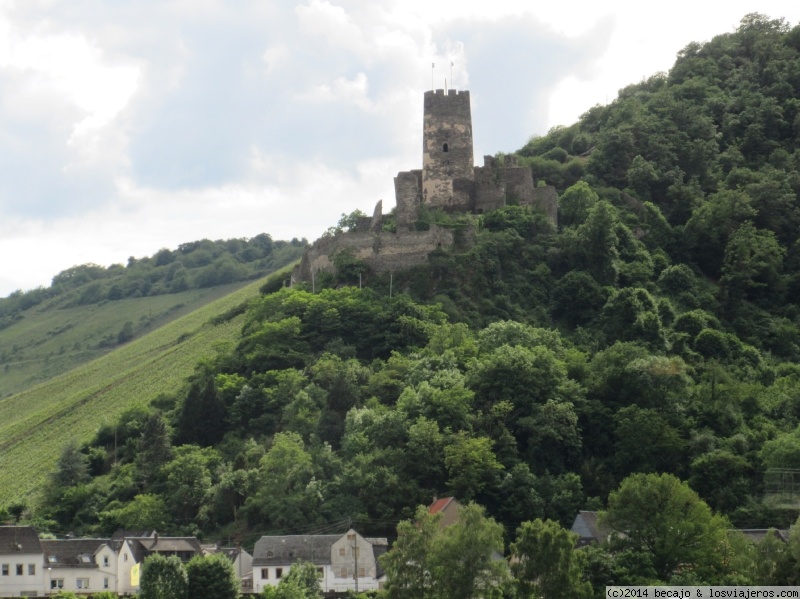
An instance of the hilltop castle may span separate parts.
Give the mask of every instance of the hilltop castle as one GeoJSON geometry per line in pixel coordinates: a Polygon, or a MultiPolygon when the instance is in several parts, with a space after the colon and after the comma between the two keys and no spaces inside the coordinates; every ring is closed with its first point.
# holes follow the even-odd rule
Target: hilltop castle
{"type": "Polygon", "coordinates": [[[349,251],[376,272],[399,271],[425,262],[429,254],[436,249],[453,247],[453,230],[431,224],[429,230],[416,230],[421,208],[440,209],[448,212],[480,214],[512,204],[532,206],[546,213],[555,224],[558,199],[554,186],[535,187],[531,169],[518,165],[515,157],[507,155],[501,164],[491,156],[484,156],[484,166],[474,167],[470,92],[440,89],[424,93],[423,155],[422,169],[400,172],[394,179],[396,205],[395,216],[396,232],[383,231],[382,200],[376,206],[373,216],[360,219],[354,231],[321,238],[308,247],[293,276],[296,281],[310,281],[313,273],[334,271],[332,257],[339,251],[349,251]]]}

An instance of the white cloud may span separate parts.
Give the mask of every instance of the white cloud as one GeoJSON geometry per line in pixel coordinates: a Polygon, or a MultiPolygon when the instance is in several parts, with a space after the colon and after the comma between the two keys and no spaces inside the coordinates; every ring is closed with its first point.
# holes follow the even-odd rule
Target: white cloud
{"type": "MultiPolygon", "coordinates": [[[[33,0],[0,2],[0,173],[0,255],[17,258],[0,263],[0,296],[16,288],[46,284],[59,270],[86,261],[107,264],[200,238],[242,237],[267,232],[276,238],[314,237],[355,207],[369,213],[381,197],[386,211],[393,206],[393,175],[421,165],[422,91],[452,78],[450,85],[471,90],[476,154],[518,149],[532,133],[543,133],[554,124],[569,124],[594,104],[613,100],[619,88],[670,67],[676,52],[688,43],[731,30],[751,8],[742,0],[713,5],[680,0],[664,5],[622,1],[531,4],[529,0],[495,0],[491,3],[433,2],[426,0],[308,0],[296,3],[201,0],[110,2],[99,0],[33,0]]],[[[797,22],[800,6],[776,0],[762,0],[757,10],[797,22]]]]}

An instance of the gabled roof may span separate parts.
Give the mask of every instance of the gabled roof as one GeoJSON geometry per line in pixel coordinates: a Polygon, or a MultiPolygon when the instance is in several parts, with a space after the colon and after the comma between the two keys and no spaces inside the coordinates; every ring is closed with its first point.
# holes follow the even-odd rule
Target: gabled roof
{"type": "Polygon", "coordinates": [[[111,547],[118,553],[122,547],[123,543],[126,538],[144,538],[156,536],[156,531],[152,530],[129,530],[117,529],[112,535],[111,540],[112,542],[111,547]]]}
{"type": "Polygon", "coordinates": [[[456,500],[452,497],[447,497],[435,500],[428,508],[428,513],[432,515],[436,514],[445,510],[451,503],[456,500]]]}
{"type": "Polygon", "coordinates": [[[367,538],[366,540],[372,544],[373,554],[376,566],[376,573],[375,577],[376,579],[380,578],[385,574],[378,558],[388,551],[388,540],[385,538],[367,538]]]}
{"type": "Polygon", "coordinates": [[[55,568],[98,568],[94,555],[103,547],[112,545],[110,539],[66,539],[64,540],[42,540],[41,544],[45,559],[45,566],[55,568]]]}
{"type": "Polygon", "coordinates": [[[789,536],[789,530],[767,529],[738,529],[747,539],[753,542],[758,543],[762,541],[766,538],[770,531],[772,531],[773,536],[777,539],[785,543],[788,542],[789,536]]]}
{"type": "Polygon", "coordinates": [[[316,565],[329,565],[331,561],[331,547],[333,543],[342,538],[342,535],[289,535],[285,536],[263,536],[256,542],[253,555],[253,566],[284,565],[293,563],[299,560],[312,562],[316,565]]]}
{"type": "Polygon", "coordinates": [[[42,549],[38,534],[34,528],[26,526],[0,526],[0,555],[17,554],[37,554],[42,553],[42,549]]]}
{"type": "Polygon", "coordinates": [[[136,562],[140,563],[152,553],[191,553],[197,555],[202,555],[202,547],[198,540],[194,537],[162,537],[156,535],[140,538],[125,538],[136,562]]]}
{"type": "Polygon", "coordinates": [[[198,540],[194,537],[162,537],[157,535],[152,537],[138,538],[127,539],[131,545],[138,544],[148,553],[177,552],[190,552],[201,555],[202,547],[198,540]]]}
{"type": "Polygon", "coordinates": [[[245,556],[249,556],[249,554],[244,548],[236,547],[221,547],[218,551],[224,554],[231,562],[235,562],[235,561],[240,555],[245,556]]]}
{"type": "Polygon", "coordinates": [[[570,530],[579,536],[576,545],[580,547],[594,542],[601,543],[607,539],[610,532],[605,528],[598,526],[597,518],[598,513],[594,511],[579,511],[570,530]]]}
{"type": "Polygon", "coordinates": [[[126,538],[139,538],[152,537],[156,535],[156,531],[152,530],[129,530],[117,529],[112,535],[111,539],[114,541],[121,541],[126,538]]]}

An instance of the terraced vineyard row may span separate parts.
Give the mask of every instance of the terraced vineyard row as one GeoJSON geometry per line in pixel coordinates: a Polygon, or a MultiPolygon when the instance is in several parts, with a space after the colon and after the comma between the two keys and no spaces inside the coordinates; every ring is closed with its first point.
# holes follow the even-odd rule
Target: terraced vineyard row
{"type": "Polygon", "coordinates": [[[89,439],[103,423],[113,422],[123,411],[137,404],[148,403],[160,393],[169,393],[179,389],[199,361],[214,354],[215,348],[221,343],[234,341],[241,326],[241,316],[220,324],[212,324],[211,319],[256,296],[263,280],[246,286],[87,364],[16,395],[0,400],[0,505],[21,500],[31,501],[40,490],[48,474],[52,471],[64,444],[73,439],[81,442],[89,439]]]}

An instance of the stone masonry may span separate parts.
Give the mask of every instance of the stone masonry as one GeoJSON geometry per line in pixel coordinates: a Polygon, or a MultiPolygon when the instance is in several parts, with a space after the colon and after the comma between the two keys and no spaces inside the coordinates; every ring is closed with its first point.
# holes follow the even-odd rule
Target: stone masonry
{"type": "Polygon", "coordinates": [[[324,236],[309,246],[293,275],[295,282],[311,281],[314,273],[334,271],[333,257],[338,252],[346,249],[375,272],[396,272],[426,262],[430,253],[438,249],[451,249],[454,241],[453,231],[433,225],[427,231],[416,231],[421,206],[450,212],[482,214],[509,205],[530,206],[543,212],[557,224],[558,196],[553,186],[535,188],[531,168],[519,166],[515,156],[506,156],[500,161],[491,156],[485,156],[483,166],[474,167],[470,96],[468,91],[444,90],[439,89],[424,93],[424,112],[422,169],[400,172],[394,179],[396,206],[395,214],[396,232],[383,231],[382,201],[378,202],[372,217],[361,217],[352,232],[324,236]]]}

